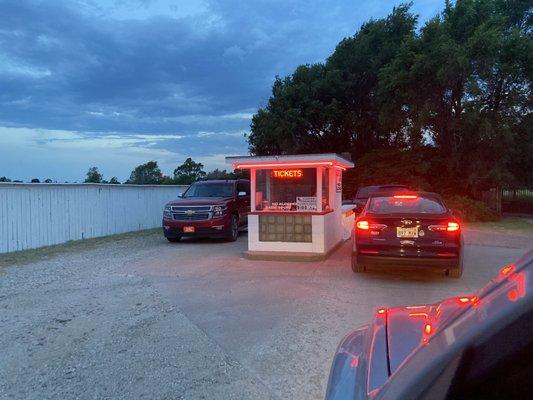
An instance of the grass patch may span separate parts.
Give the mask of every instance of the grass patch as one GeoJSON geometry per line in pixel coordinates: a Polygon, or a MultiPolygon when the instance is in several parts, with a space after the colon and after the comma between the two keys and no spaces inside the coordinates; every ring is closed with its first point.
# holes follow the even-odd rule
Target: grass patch
{"type": "Polygon", "coordinates": [[[471,223],[467,224],[467,226],[474,229],[493,230],[504,232],[520,233],[522,234],[533,235],[533,220],[529,220],[524,218],[519,218],[514,217],[510,218],[504,218],[499,221],[495,222],[475,223],[471,223]]]}
{"type": "Polygon", "coordinates": [[[81,240],[71,241],[61,244],[32,249],[0,254],[0,268],[16,264],[21,265],[50,259],[57,255],[69,252],[80,251],[92,249],[101,245],[113,242],[118,242],[138,237],[161,233],[161,228],[151,229],[131,232],[81,240]]]}

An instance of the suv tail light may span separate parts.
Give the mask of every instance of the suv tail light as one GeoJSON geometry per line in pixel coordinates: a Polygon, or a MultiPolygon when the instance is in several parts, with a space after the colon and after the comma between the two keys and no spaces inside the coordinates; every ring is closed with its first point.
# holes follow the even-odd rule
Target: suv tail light
{"type": "Polygon", "coordinates": [[[446,224],[430,225],[428,227],[429,230],[435,232],[445,232],[443,231],[454,232],[459,231],[460,227],[460,226],[457,222],[451,221],[446,224]]]}

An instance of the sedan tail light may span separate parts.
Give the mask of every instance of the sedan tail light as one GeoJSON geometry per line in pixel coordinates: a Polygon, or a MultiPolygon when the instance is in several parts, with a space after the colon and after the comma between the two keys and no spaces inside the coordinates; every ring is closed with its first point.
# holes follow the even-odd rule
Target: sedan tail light
{"type": "Polygon", "coordinates": [[[374,223],[370,223],[369,221],[365,220],[358,220],[360,221],[356,221],[356,228],[362,230],[382,230],[388,227],[384,224],[374,223]]]}
{"type": "Polygon", "coordinates": [[[364,230],[368,230],[369,228],[369,222],[365,220],[359,220],[361,221],[357,221],[356,224],[357,229],[364,230]]]}
{"type": "Polygon", "coordinates": [[[429,230],[435,232],[445,232],[443,231],[454,232],[459,231],[460,227],[460,226],[457,222],[451,221],[446,224],[430,225],[428,227],[429,230]]]}
{"type": "Polygon", "coordinates": [[[459,229],[459,224],[456,222],[448,222],[447,227],[447,231],[458,231],[459,229]]]}

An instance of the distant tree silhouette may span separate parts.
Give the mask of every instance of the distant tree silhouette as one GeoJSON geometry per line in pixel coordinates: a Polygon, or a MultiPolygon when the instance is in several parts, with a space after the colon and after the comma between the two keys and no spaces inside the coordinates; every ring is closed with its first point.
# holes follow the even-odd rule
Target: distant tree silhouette
{"type": "Polygon", "coordinates": [[[102,183],[103,177],[103,175],[99,173],[98,168],[96,167],[90,167],[86,175],[86,179],[85,179],[84,183],[102,183]]]}

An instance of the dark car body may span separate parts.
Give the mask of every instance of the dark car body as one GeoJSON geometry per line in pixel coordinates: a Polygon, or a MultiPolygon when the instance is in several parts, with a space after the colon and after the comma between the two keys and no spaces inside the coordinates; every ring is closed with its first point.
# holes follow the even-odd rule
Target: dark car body
{"type": "Polygon", "coordinates": [[[377,309],[372,323],[355,330],[343,339],[336,352],[330,374],[325,400],[398,399],[518,399],[531,398],[533,378],[533,250],[515,263],[503,267],[498,275],[476,294],[450,298],[435,304],[377,309]]]}
{"type": "Polygon", "coordinates": [[[463,241],[460,224],[450,209],[448,209],[438,194],[429,192],[387,192],[375,192],[371,194],[364,209],[356,219],[354,227],[352,255],[352,268],[354,272],[363,272],[369,267],[393,267],[410,266],[426,268],[440,268],[453,277],[460,277],[462,273],[463,241]]]}
{"type": "Polygon", "coordinates": [[[363,209],[370,195],[375,192],[394,191],[405,190],[409,190],[408,186],[397,184],[389,184],[385,185],[376,185],[359,187],[352,201],[352,202],[356,207],[356,211],[359,212],[363,209]]]}
{"type": "Polygon", "coordinates": [[[215,180],[195,182],[185,191],[181,197],[165,205],[162,224],[165,237],[170,241],[177,241],[184,237],[202,237],[225,238],[232,240],[236,240],[239,230],[247,225],[247,217],[250,210],[250,184],[248,180],[238,179],[240,180],[215,180]]]}

